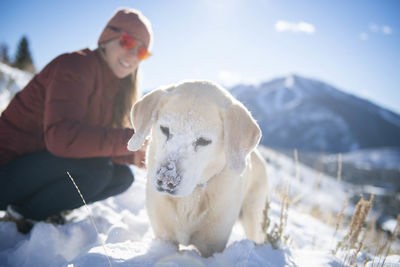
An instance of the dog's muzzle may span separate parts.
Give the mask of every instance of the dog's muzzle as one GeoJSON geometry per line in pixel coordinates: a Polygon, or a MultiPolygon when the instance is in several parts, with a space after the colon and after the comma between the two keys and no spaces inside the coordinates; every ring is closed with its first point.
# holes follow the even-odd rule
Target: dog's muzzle
{"type": "Polygon", "coordinates": [[[167,163],[160,167],[161,168],[157,171],[156,178],[156,186],[158,191],[173,194],[176,188],[179,184],[181,180],[181,176],[178,174],[176,164],[174,161],[168,161],[167,163]]]}

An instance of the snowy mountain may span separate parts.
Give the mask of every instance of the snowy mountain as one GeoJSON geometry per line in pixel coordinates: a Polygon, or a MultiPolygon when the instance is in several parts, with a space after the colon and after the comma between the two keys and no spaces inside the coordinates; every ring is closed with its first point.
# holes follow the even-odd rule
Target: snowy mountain
{"type": "Polygon", "coordinates": [[[343,92],[323,82],[294,75],[290,75],[283,78],[278,78],[257,86],[249,85],[239,85],[231,88],[231,93],[246,105],[257,120],[263,132],[262,144],[272,148],[287,149],[295,149],[322,152],[347,152],[365,148],[400,147],[400,116],[386,109],[380,107],[368,101],[343,92]]]}

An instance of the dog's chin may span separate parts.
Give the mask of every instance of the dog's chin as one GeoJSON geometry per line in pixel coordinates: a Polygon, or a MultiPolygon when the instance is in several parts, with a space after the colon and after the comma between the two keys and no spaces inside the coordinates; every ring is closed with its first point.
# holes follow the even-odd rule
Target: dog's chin
{"type": "Polygon", "coordinates": [[[170,196],[175,197],[177,191],[175,190],[164,189],[164,188],[158,186],[154,186],[154,188],[156,192],[161,194],[170,196]]]}
{"type": "Polygon", "coordinates": [[[176,198],[179,198],[186,197],[192,194],[194,190],[195,187],[192,188],[194,189],[186,188],[186,191],[184,188],[178,187],[172,190],[163,188],[158,186],[154,186],[155,191],[158,193],[176,198]]]}

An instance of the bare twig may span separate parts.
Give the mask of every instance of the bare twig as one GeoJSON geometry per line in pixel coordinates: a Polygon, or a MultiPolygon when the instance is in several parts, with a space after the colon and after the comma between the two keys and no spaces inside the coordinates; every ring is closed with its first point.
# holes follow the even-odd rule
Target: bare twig
{"type": "Polygon", "coordinates": [[[91,215],[90,211],[84,198],[79,188],[75,182],[73,178],[68,171],[67,173],[70,179],[74,185],[78,192],[83,202],[85,207],[86,207],[88,214],[92,224],[93,225],[98,236],[102,244],[105,254],[106,257],[110,266],[112,267],[112,265],[110,259],[106,250],[106,249],[105,245],[103,241],[100,237],[100,235],[96,225],[91,215]]]}

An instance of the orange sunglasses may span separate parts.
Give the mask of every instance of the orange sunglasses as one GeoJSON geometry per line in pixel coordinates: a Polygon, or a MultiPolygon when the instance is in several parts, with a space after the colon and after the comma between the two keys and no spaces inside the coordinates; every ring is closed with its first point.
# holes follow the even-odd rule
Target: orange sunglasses
{"type": "MultiPolygon", "coordinates": [[[[121,47],[127,50],[133,49],[136,47],[137,43],[136,39],[124,32],[120,37],[120,43],[121,47]]],[[[148,58],[151,54],[148,50],[146,46],[142,45],[143,46],[139,46],[137,50],[137,56],[140,60],[144,60],[148,58]]],[[[122,30],[118,28],[110,26],[109,27],[109,28],[117,32],[122,32],[122,30]]]]}

